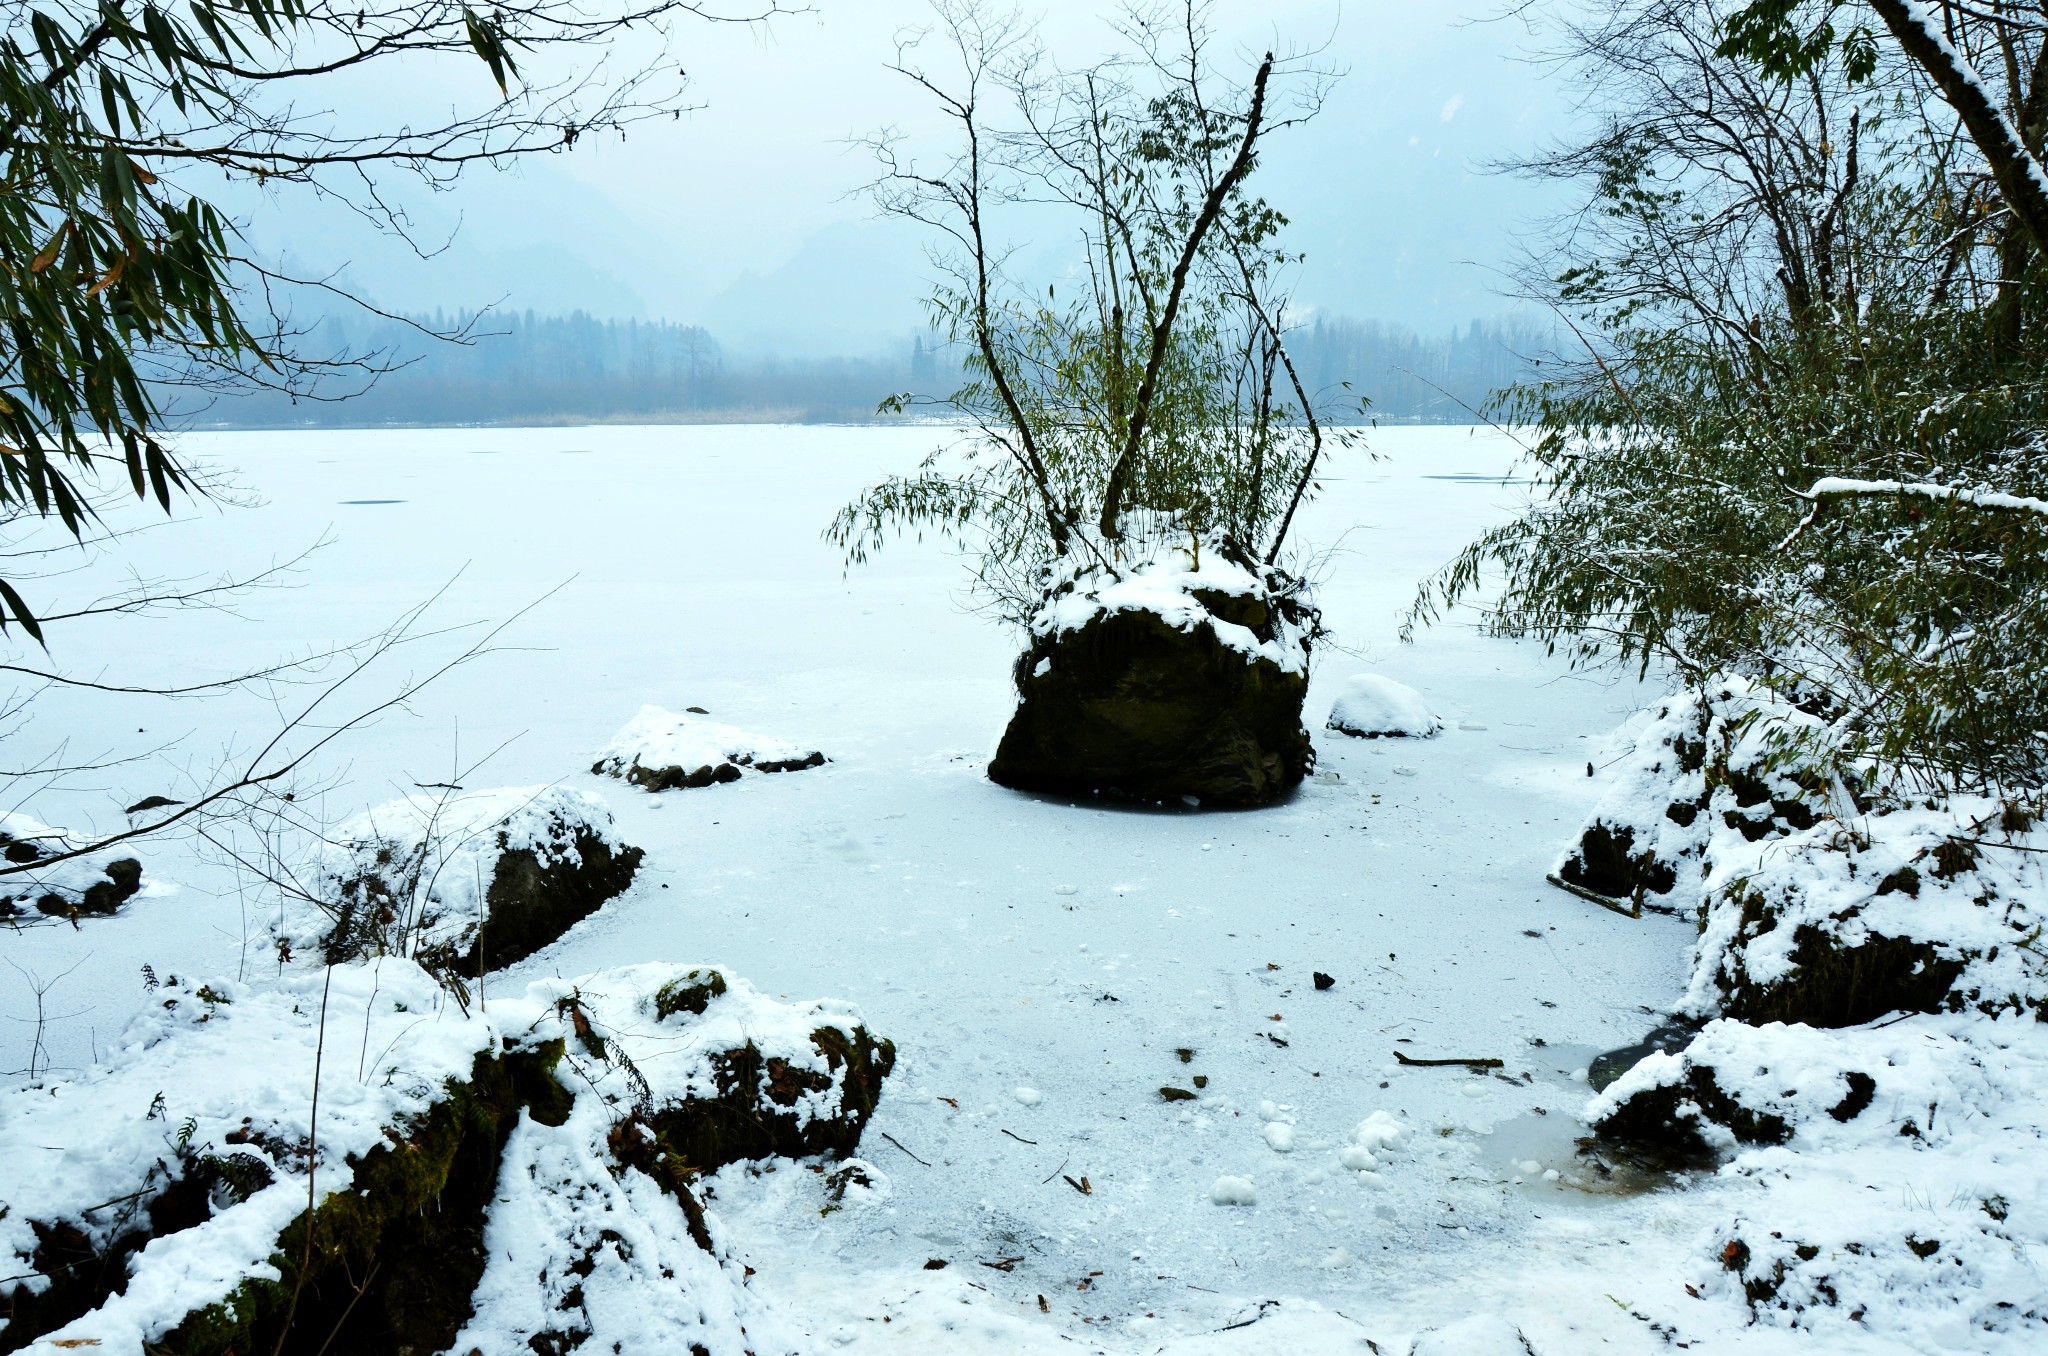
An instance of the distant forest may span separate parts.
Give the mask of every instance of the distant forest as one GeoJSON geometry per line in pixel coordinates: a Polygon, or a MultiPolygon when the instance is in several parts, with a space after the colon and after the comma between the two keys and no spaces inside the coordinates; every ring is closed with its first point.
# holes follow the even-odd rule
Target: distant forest
{"type": "MultiPolygon", "coordinates": [[[[926,336],[907,336],[896,352],[837,358],[766,358],[729,356],[704,328],[669,323],[599,319],[581,312],[550,317],[529,312],[468,316],[423,315],[418,324],[437,333],[467,331],[467,342],[439,342],[396,320],[354,325],[328,319],[308,339],[307,348],[397,366],[368,384],[339,375],[319,400],[262,392],[218,400],[191,418],[195,427],[320,427],[617,422],[684,423],[737,421],[871,422],[881,399],[896,392],[943,393],[959,376],[956,360],[926,336]]],[[[1399,325],[1321,318],[1291,334],[1289,351],[1328,418],[1355,420],[1360,395],[1371,398],[1371,416],[1386,422],[1470,422],[1491,391],[1530,375],[1530,356],[1548,351],[1551,334],[1523,323],[1478,321],[1440,337],[1422,337],[1399,325]]]]}

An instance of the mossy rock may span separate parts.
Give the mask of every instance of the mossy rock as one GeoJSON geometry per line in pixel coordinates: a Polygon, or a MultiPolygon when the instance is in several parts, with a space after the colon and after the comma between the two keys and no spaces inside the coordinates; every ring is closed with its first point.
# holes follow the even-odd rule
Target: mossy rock
{"type": "MultiPolygon", "coordinates": [[[[350,1163],[350,1186],[327,1195],[312,1212],[310,1249],[305,1213],[282,1232],[270,1260],[279,1279],[245,1278],[227,1298],[194,1311],[149,1348],[162,1356],[221,1356],[278,1350],[290,1356],[309,1356],[322,1350],[390,1356],[443,1350],[471,1315],[470,1296],[483,1267],[482,1239],[485,1210],[494,1193],[502,1147],[522,1110],[552,1125],[566,1118],[568,1095],[552,1077],[564,1049],[559,1039],[529,1051],[478,1054],[468,1082],[451,1080],[426,1114],[391,1130],[388,1141],[350,1163]]],[[[183,1171],[134,1218],[137,1227],[94,1254],[76,1229],[38,1229],[52,1255],[36,1263],[55,1282],[39,1295],[13,1292],[9,1325],[0,1332],[0,1352],[14,1351],[90,1311],[126,1286],[126,1260],[148,1242],[203,1223],[216,1213],[210,1199],[221,1184],[221,1157],[188,1155],[180,1160],[183,1171]]],[[[255,1152],[236,1156],[264,1162],[255,1152]]]]}
{"type": "Polygon", "coordinates": [[[1886,935],[1859,928],[1856,943],[1807,923],[1796,927],[1789,971],[1764,981],[1753,977],[1741,962],[1745,945],[1780,925],[1760,893],[1751,890],[1742,893],[1739,938],[1719,979],[1723,1015],[1755,1025],[1777,1022],[1827,1028],[1856,1026],[1898,1012],[1928,1013],[1962,1010],[1970,998],[1956,990],[1972,956],[1927,941],[1886,935]]]}
{"type": "Polygon", "coordinates": [[[1577,846],[1560,867],[1558,876],[1572,885],[1618,900],[1634,899],[1641,893],[1668,894],[1677,886],[1677,867],[1648,850],[1636,850],[1634,829],[1625,825],[1616,826],[1598,818],[1585,829],[1577,846]]]}
{"type": "Polygon", "coordinates": [[[852,1155],[879,1100],[883,1081],[893,1069],[896,1052],[892,1041],[876,1039],[862,1026],[849,1035],[838,1026],[820,1026],[809,1036],[831,1073],[798,1067],[778,1056],[765,1055],[753,1042],[711,1055],[718,1086],[717,1097],[674,1101],[655,1107],[648,1119],[664,1143],[696,1172],[710,1172],[736,1161],[774,1156],[852,1155]],[[802,1103],[834,1086],[835,1075],[840,1087],[838,1104],[830,1114],[812,1114],[802,1103]]]}
{"type": "Polygon", "coordinates": [[[629,887],[645,854],[641,848],[622,845],[617,851],[596,833],[578,832],[574,843],[578,860],[560,859],[543,862],[532,849],[510,850],[501,855],[487,895],[489,920],[474,946],[458,962],[461,974],[476,975],[506,966],[541,949],[629,887]]]}
{"type": "MultiPolygon", "coordinates": [[[[992,781],[1015,789],[1074,796],[1108,794],[1148,801],[1177,801],[1191,796],[1206,806],[1260,806],[1289,796],[1313,766],[1313,748],[1301,717],[1308,684],[1304,673],[1226,645],[1208,623],[1183,630],[1149,610],[1101,612],[1076,629],[1039,634],[1014,665],[1018,704],[987,772],[992,781]]],[[[1263,641],[1278,637],[1274,600],[1204,592],[1195,595],[1216,619],[1244,627],[1263,641]]]]}
{"type": "MultiPolygon", "coordinates": [[[[645,854],[639,847],[612,844],[595,832],[580,829],[573,837],[574,855],[546,856],[526,847],[499,851],[485,897],[488,914],[482,927],[466,926],[457,940],[421,952],[419,958],[433,969],[472,979],[534,954],[629,887],[645,854]]],[[[321,940],[323,961],[336,965],[379,954],[386,948],[393,917],[403,910],[394,902],[401,893],[374,868],[340,882],[333,923],[321,940]]],[[[377,855],[385,867],[402,869],[388,851],[377,855]]]]}
{"type": "Polygon", "coordinates": [[[701,1017],[706,1012],[712,1000],[725,994],[729,990],[724,974],[714,970],[693,970],[658,990],[653,1000],[656,1017],[665,1020],[682,1012],[701,1017]]]}

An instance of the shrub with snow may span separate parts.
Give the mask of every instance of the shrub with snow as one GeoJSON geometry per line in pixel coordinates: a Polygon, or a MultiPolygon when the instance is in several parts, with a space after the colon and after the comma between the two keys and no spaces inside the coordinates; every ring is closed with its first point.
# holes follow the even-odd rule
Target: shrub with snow
{"type": "Polygon", "coordinates": [[[746,772],[773,773],[817,767],[828,761],[823,754],[786,740],[755,734],[713,720],[695,708],[681,714],[650,705],[644,707],[601,751],[591,770],[595,774],[617,777],[651,792],[680,788],[697,788],[739,780],[746,772]]]}
{"type": "Polygon", "coordinates": [[[388,954],[416,959],[439,973],[470,977],[530,955],[629,886],[643,853],[621,841],[604,802],[586,793],[556,786],[435,794],[424,793],[389,802],[341,826],[322,857],[314,890],[291,906],[279,926],[280,950],[332,962],[388,954]]]}
{"type": "Polygon", "coordinates": [[[1429,738],[1440,733],[1445,723],[1430,709],[1418,691],[1377,674],[1358,674],[1345,682],[1332,708],[1325,727],[1341,733],[1362,738],[1406,737],[1429,738]]]}

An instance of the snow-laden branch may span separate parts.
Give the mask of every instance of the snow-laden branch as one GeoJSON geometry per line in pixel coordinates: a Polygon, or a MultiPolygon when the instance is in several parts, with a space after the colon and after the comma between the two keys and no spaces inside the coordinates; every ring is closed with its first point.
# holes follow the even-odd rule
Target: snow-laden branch
{"type": "Polygon", "coordinates": [[[1842,477],[1822,477],[1803,492],[1785,486],[1795,496],[1812,506],[1793,530],[1774,547],[1774,553],[1786,550],[1815,522],[1826,503],[1844,499],[1885,496],[1921,499],[1938,503],[1951,503],[1988,512],[2015,512],[2048,518],[2048,500],[1999,492],[1971,490],[1956,486],[1893,480],[1871,480],[1842,477]]]}
{"type": "Polygon", "coordinates": [[[1941,25],[1919,0],[1869,0],[1902,48],[1926,73],[1963,122],[1978,150],[1984,155],[2001,195],[2039,247],[2048,251],[2048,176],[1992,93],[1966,57],[1949,40],[1941,25]]]}
{"type": "Polygon", "coordinates": [[[1825,477],[1815,482],[1801,497],[1814,502],[1855,497],[1889,495],[1959,504],[1988,511],[2030,513],[2048,517],[2048,500],[1988,491],[1974,491],[1955,486],[1887,480],[1868,480],[1839,477],[1825,477]]]}

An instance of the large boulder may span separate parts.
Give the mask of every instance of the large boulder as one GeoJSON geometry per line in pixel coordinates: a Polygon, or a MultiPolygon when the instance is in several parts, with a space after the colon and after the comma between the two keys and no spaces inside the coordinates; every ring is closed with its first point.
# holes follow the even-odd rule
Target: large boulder
{"type": "Polygon", "coordinates": [[[710,719],[708,713],[694,706],[681,714],[650,705],[643,708],[601,751],[591,770],[596,775],[613,776],[650,792],[699,788],[738,781],[749,773],[771,774],[819,767],[828,761],[824,754],[784,739],[756,734],[710,719]]]}
{"type": "Polygon", "coordinates": [[[1111,578],[1088,573],[1070,577],[1054,587],[1032,623],[1030,643],[1013,668],[1019,702],[987,772],[993,781],[1016,789],[1065,795],[1110,794],[1150,801],[1192,801],[1215,806],[1258,806],[1284,799],[1313,768],[1313,750],[1301,717],[1307,686],[1307,658],[1317,619],[1295,581],[1276,570],[1245,561],[1225,544],[1212,542],[1197,563],[1180,552],[1111,578]]]}
{"type": "Polygon", "coordinates": [[[619,839],[609,810],[593,795],[562,787],[531,787],[408,797],[385,804],[342,826],[325,854],[312,898],[298,902],[282,921],[279,940],[285,953],[313,953],[329,964],[376,955],[405,955],[440,973],[472,978],[533,954],[629,886],[644,853],[619,839]]]}

